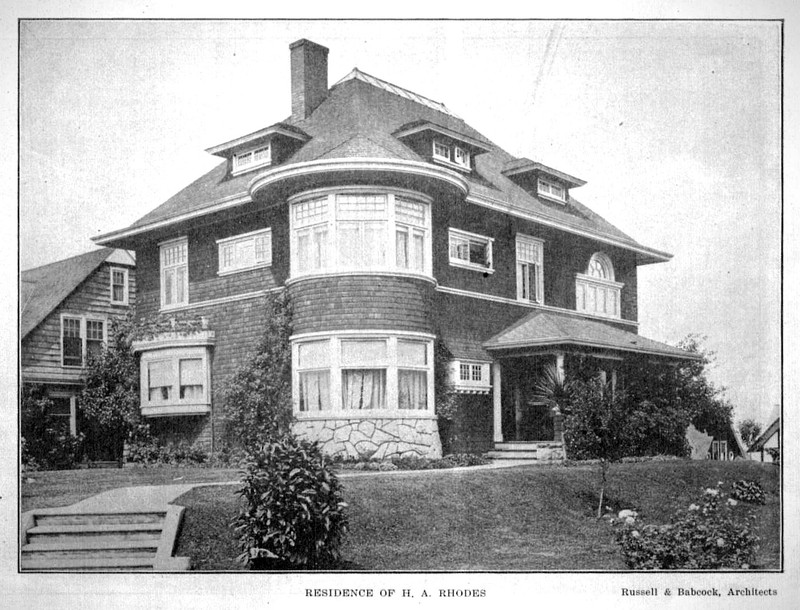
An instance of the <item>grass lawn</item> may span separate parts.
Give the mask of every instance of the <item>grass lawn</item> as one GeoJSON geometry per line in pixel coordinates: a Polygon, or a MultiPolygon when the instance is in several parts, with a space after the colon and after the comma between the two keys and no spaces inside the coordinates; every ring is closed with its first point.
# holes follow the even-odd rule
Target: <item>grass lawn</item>
{"type": "Polygon", "coordinates": [[[238,480],[239,475],[237,470],[200,468],[154,467],[148,468],[97,469],[34,472],[21,474],[21,499],[23,512],[35,508],[46,508],[66,506],[102,492],[119,487],[210,482],[222,482],[238,480]]]}
{"type": "MultiPolygon", "coordinates": [[[[409,473],[399,476],[376,475],[342,480],[349,508],[350,528],[343,549],[343,558],[357,569],[373,571],[461,571],[625,570],[609,524],[595,519],[597,468],[589,466],[534,466],[495,470],[451,472],[409,473]]],[[[677,508],[685,508],[701,494],[702,489],[723,481],[728,491],[732,482],[742,478],[758,480],[768,493],[767,505],[752,508],[757,514],[761,544],[756,568],[779,569],[779,469],[768,465],[744,462],[699,462],[677,461],[613,465],[610,472],[609,503],[614,509],[635,508],[647,522],[665,523],[677,508]]],[[[228,526],[238,510],[233,487],[206,487],[194,489],[175,501],[187,507],[176,555],[190,556],[195,570],[239,570],[237,542],[228,526]]]]}

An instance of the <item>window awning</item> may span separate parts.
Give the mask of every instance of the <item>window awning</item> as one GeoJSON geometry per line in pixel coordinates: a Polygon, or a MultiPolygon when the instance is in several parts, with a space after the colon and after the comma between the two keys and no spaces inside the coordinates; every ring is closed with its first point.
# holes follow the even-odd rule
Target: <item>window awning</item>
{"type": "Polygon", "coordinates": [[[564,315],[538,311],[529,314],[494,336],[483,344],[484,348],[492,353],[507,350],[518,350],[548,348],[568,346],[623,352],[629,352],[673,359],[699,359],[701,356],[615,327],[605,323],[576,316],[564,315]]]}

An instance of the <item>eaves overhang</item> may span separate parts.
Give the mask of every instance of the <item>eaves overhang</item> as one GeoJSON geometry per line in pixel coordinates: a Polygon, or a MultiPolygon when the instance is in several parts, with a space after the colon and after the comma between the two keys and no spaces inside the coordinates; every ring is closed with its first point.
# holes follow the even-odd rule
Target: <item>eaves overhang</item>
{"type": "Polygon", "coordinates": [[[498,211],[527,220],[590,239],[636,253],[637,257],[637,265],[642,265],[663,262],[667,262],[673,258],[673,254],[635,243],[595,230],[591,230],[565,221],[554,216],[546,215],[530,209],[525,209],[518,205],[511,205],[507,201],[480,195],[471,194],[466,197],[467,202],[498,211]]]}
{"type": "Polygon", "coordinates": [[[552,339],[528,340],[513,342],[505,342],[501,345],[494,344],[490,341],[483,344],[484,349],[490,352],[497,352],[536,348],[556,348],[565,346],[591,348],[619,352],[628,352],[661,357],[669,359],[692,360],[701,360],[703,356],[689,352],[681,354],[671,351],[667,352],[655,349],[635,346],[623,346],[585,339],[574,339],[554,338],[552,339]]]}
{"type": "Polygon", "coordinates": [[[235,152],[243,148],[271,138],[275,136],[282,136],[303,143],[308,141],[312,138],[303,131],[293,126],[281,123],[278,123],[260,130],[206,149],[209,154],[225,157],[227,152],[235,152]]]}
{"type": "Polygon", "coordinates": [[[429,121],[422,121],[409,124],[403,126],[392,134],[397,138],[401,140],[419,133],[429,132],[439,134],[466,145],[469,148],[472,155],[477,155],[482,153],[489,152],[492,148],[490,144],[475,138],[429,121]]]}
{"type": "Polygon", "coordinates": [[[585,185],[586,181],[575,177],[563,172],[526,158],[519,158],[506,163],[501,173],[507,177],[512,178],[519,175],[530,174],[536,176],[543,175],[547,177],[554,178],[563,183],[570,188],[575,188],[585,185]]]}
{"type": "Polygon", "coordinates": [[[462,197],[469,193],[469,185],[459,172],[425,162],[398,159],[376,158],[335,158],[311,161],[270,168],[254,177],[249,184],[248,191],[253,200],[269,197],[274,194],[282,197],[286,197],[314,186],[322,186],[325,182],[339,184],[364,182],[371,183],[389,183],[396,182],[401,185],[407,181],[420,184],[420,188],[445,189],[454,191],[462,197]]]}

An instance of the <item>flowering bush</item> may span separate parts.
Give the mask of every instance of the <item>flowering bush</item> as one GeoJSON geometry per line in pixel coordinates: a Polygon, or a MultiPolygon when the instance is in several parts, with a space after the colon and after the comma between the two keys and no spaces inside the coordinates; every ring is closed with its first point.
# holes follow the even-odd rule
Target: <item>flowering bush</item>
{"type": "Polygon", "coordinates": [[[765,492],[759,483],[755,481],[739,480],[734,483],[732,487],[732,492],[731,496],[735,499],[754,504],[766,504],[766,497],[765,492]]]}
{"type": "Polygon", "coordinates": [[[621,511],[614,523],[617,528],[616,539],[621,547],[625,563],[632,569],[718,569],[725,568],[748,569],[753,562],[759,539],[753,532],[753,514],[743,514],[737,500],[733,498],[726,498],[719,483],[718,487],[706,489],[698,502],[690,505],[687,510],[678,512],[670,524],[658,525],[641,523],[635,511],[621,511]]]}

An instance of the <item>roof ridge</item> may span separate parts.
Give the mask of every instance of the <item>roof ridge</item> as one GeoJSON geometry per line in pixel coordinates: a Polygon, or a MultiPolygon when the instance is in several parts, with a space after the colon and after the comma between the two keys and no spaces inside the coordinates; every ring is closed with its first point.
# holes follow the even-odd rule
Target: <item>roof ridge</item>
{"type": "Polygon", "coordinates": [[[456,114],[449,110],[445,104],[432,99],[374,76],[366,73],[355,66],[347,75],[335,83],[331,88],[349,80],[359,80],[380,88],[410,100],[421,104],[449,115],[455,118],[460,118],[456,114]]]}

